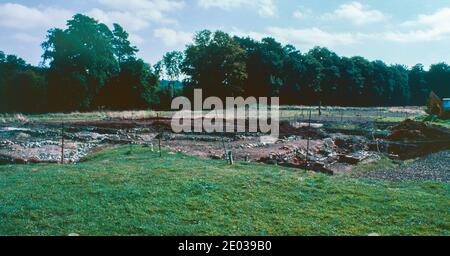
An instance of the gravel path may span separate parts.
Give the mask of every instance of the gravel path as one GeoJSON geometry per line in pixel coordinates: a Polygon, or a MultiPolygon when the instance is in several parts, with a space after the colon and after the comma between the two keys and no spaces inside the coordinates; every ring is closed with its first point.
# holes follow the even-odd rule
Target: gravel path
{"type": "Polygon", "coordinates": [[[446,182],[450,182],[450,150],[437,153],[431,154],[425,157],[419,159],[413,163],[407,165],[392,169],[380,170],[358,174],[357,176],[360,177],[380,180],[399,181],[409,181],[428,180],[446,182]]]}

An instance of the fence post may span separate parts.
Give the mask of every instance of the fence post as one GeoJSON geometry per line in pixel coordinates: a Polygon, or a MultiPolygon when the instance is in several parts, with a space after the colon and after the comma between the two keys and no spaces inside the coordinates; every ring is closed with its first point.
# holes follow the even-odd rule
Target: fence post
{"type": "Polygon", "coordinates": [[[229,151],[228,152],[228,156],[229,164],[232,165],[234,164],[233,154],[231,150],[229,151]]]}
{"type": "MultiPolygon", "coordinates": [[[[161,140],[163,135],[163,131],[162,129],[164,128],[160,127],[158,129],[159,132],[158,137],[158,145],[159,153],[159,157],[162,157],[162,153],[161,146],[162,148],[161,142],[162,144],[161,140]]],[[[156,119],[160,119],[158,118],[160,117],[158,111],[156,114],[156,119]]]]}
{"type": "Polygon", "coordinates": [[[163,135],[163,134],[161,131],[158,137],[159,141],[159,156],[162,157],[161,144],[161,138],[163,135]]]}
{"type": "Polygon", "coordinates": [[[319,101],[318,115],[319,116],[321,116],[321,107],[322,103],[323,102],[319,101]]]}
{"type": "Polygon", "coordinates": [[[62,122],[61,125],[61,164],[64,164],[64,122],[62,122]]]}
{"type": "Polygon", "coordinates": [[[307,164],[309,162],[308,159],[309,153],[310,139],[310,135],[311,123],[311,119],[312,111],[310,108],[309,115],[308,127],[307,138],[307,142],[306,159],[305,158],[307,164]]]}

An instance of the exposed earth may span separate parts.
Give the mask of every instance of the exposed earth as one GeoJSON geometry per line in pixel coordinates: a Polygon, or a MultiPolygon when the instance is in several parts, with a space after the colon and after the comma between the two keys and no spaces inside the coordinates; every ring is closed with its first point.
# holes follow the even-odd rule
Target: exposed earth
{"type": "Polygon", "coordinates": [[[170,152],[179,152],[203,158],[226,159],[227,152],[232,151],[233,160],[259,162],[312,170],[332,174],[349,173],[356,164],[375,162],[386,157],[403,160],[425,157],[407,166],[391,169],[358,174],[360,177],[398,181],[428,179],[449,182],[449,166],[450,134],[449,129],[408,120],[398,124],[367,122],[360,122],[354,129],[341,129],[339,120],[309,123],[299,119],[285,120],[280,123],[280,138],[274,138],[262,133],[226,133],[222,134],[192,133],[172,133],[169,118],[145,118],[136,120],[118,120],[82,121],[64,122],[64,128],[61,123],[51,122],[26,122],[0,124],[0,163],[61,162],[63,151],[65,163],[76,163],[92,152],[119,144],[129,144],[131,152],[134,144],[147,145],[150,151],[158,151],[160,145],[170,152]],[[428,155],[435,152],[441,152],[436,154],[428,155]]]}

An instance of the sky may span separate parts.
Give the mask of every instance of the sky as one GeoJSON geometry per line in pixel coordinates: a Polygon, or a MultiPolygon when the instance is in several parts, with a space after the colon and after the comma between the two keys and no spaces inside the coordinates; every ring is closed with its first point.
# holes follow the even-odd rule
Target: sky
{"type": "Polygon", "coordinates": [[[289,0],[79,0],[75,1],[63,0],[26,0],[22,1],[0,0],[0,50],[8,54],[16,54],[35,66],[40,63],[43,51],[39,45],[45,40],[47,30],[55,27],[64,28],[66,21],[76,13],[86,14],[110,26],[114,23],[120,23],[130,35],[130,41],[140,49],[137,56],[152,64],[156,63],[166,51],[183,50],[192,40],[194,34],[202,29],[221,30],[233,35],[246,36],[259,40],[265,37],[272,37],[285,44],[293,44],[303,53],[315,46],[327,47],[342,56],[362,56],[370,60],[382,60],[389,64],[403,64],[409,66],[421,63],[427,67],[433,63],[444,62],[450,63],[450,0],[289,0]]]}

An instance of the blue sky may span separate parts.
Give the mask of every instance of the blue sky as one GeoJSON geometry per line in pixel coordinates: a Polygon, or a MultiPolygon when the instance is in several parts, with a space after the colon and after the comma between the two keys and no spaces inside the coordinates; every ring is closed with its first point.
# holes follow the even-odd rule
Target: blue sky
{"type": "Polygon", "coordinates": [[[450,63],[450,0],[361,0],[357,1],[335,0],[163,0],[79,0],[75,1],[47,0],[26,0],[22,1],[0,0],[0,50],[10,54],[16,54],[33,64],[38,64],[42,53],[40,43],[45,39],[46,31],[53,27],[64,27],[65,21],[76,13],[88,14],[109,25],[115,22],[121,24],[130,34],[130,39],[140,50],[138,56],[153,64],[166,52],[172,50],[182,50],[192,38],[193,33],[202,29],[221,30],[240,36],[249,36],[258,40],[269,35],[284,43],[291,43],[303,52],[307,51],[315,45],[327,47],[341,55],[348,56],[360,55],[372,60],[380,59],[390,64],[403,64],[411,66],[419,62],[427,66],[433,63],[444,62],[450,63]]]}

